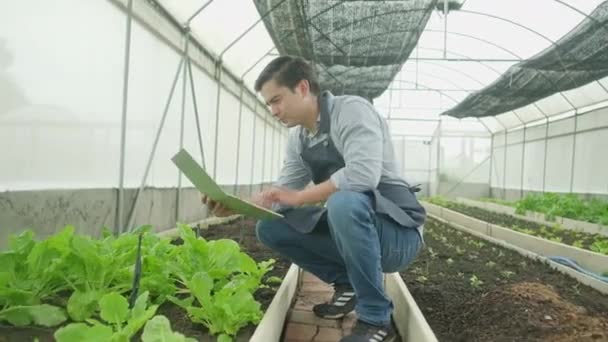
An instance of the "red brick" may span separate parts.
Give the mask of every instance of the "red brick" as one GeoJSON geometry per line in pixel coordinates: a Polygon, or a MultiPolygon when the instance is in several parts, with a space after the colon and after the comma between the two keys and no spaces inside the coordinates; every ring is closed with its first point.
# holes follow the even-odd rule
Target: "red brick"
{"type": "Polygon", "coordinates": [[[342,319],[341,326],[344,336],[349,335],[357,320],[357,315],[353,312],[351,312],[342,319]]]}
{"type": "Polygon", "coordinates": [[[295,323],[299,323],[313,325],[325,327],[339,328],[339,320],[334,320],[324,319],[317,317],[314,313],[310,311],[296,310],[291,310],[288,319],[291,322],[295,323]]]}
{"type": "Polygon", "coordinates": [[[307,311],[312,311],[312,307],[317,304],[328,302],[332,298],[332,293],[326,292],[301,292],[296,300],[294,307],[294,309],[298,310],[307,311]]]}
{"type": "Polygon", "coordinates": [[[337,342],[341,339],[342,335],[342,330],[334,328],[320,327],[318,332],[316,336],[313,341],[324,342],[337,342]]]}
{"type": "Polygon", "coordinates": [[[318,327],[313,325],[304,324],[289,322],[286,328],[285,335],[285,341],[311,341],[317,333],[318,327]]]}
{"type": "Polygon", "coordinates": [[[303,272],[302,281],[305,282],[316,282],[321,283],[324,282],[314,275],[308,272],[303,272]]]}
{"type": "Polygon", "coordinates": [[[300,291],[303,292],[329,292],[333,294],[334,290],[333,289],[330,285],[320,282],[304,282],[300,291]]]}

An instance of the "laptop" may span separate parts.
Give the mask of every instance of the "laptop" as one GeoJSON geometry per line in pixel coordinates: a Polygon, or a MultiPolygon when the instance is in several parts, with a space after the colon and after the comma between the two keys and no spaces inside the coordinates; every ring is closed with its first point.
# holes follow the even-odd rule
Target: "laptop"
{"type": "Polygon", "coordinates": [[[283,218],[283,215],[232,195],[224,192],[220,187],[207,173],[192,157],[185,149],[181,149],[172,159],[175,164],[200,192],[204,194],[210,199],[219,203],[239,214],[258,219],[270,219],[283,218]]]}

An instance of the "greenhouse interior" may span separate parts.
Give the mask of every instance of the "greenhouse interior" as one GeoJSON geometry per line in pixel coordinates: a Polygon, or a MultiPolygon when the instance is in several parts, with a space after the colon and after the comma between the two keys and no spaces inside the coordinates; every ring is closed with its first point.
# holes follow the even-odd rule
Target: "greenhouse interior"
{"type": "MultiPolygon", "coordinates": [[[[608,0],[156,0],[34,1],[5,1],[0,12],[0,144],[0,273],[0,342],[11,341],[346,341],[608,341],[608,0]],[[324,135],[349,140],[330,143],[343,168],[318,182],[315,170],[304,190],[280,187],[296,150],[289,137],[304,137],[304,121],[291,126],[276,117],[269,83],[306,99],[317,98],[309,78],[290,89],[275,78],[256,87],[268,65],[284,56],[306,60],[324,94],[310,103],[322,129],[326,97],[343,104],[342,119],[357,102],[360,111],[378,116],[386,129],[378,137],[380,155],[367,156],[379,174],[372,186],[357,192],[350,184],[360,172],[352,143],[369,152],[364,120],[350,119],[355,134],[324,135]],[[260,207],[256,195],[286,204],[290,194],[299,194],[292,210],[319,209],[328,231],[305,233],[289,228],[289,214],[260,207]],[[422,211],[424,224],[404,228],[381,209],[386,166],[405,188],[415,214],[391,199],[390,204],[409,219],[422,211]],[[359,211],[348,202],[354,199],[373,204],[364,235],[375,239],[371,246],[345,242],[340,226],[359,211]],[[337,256],[331,266],[344,272],[350,290],[340,290],[338,276],[323,274],[313,260],[295,257],[297,250],[320,251],[315,260],[329,260],[321,247],[337,256]],[[376,324],[365,281],[375,285],[389,319],[376,324]],[[415,245],[384,248],[389,231],[400,236],[415,236],[415,245]],[[326,183],[333,189],[323,197],[306,201],[304,193],[318,193],[326,183]],[[385,261],[411,252],[396,268],[385,268],[385,261]],[[269,222],[286,222],[282,232],[268,235],[269,222]],[[341,312],[338,318],[318,314],[322,306],[341,312]],[[234,211],[222,216],[211,201],[234,211]],[[373,256],[369,265],[351,247],[373,256]],[[328,245],[308,246],[320,235],[328,245]]],[[[312,146],[295,156],[306,165],[312,146]]]]}

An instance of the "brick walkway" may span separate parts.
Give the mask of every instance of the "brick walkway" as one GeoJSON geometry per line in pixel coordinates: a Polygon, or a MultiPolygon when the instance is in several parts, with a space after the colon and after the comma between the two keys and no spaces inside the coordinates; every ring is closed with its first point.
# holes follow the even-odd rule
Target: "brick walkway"
{"type": "Polygon", "coordinates": [[[339,320],[329,320],[316,317],[312,311],[313,305],[330,300],[333,294],[333,289],[310,273],[304,272],[302,277],[300,289],[294,306],[290,309],[284,334],[284,342],[300,342],[307,341],[330,342],[338,342],[345,334],[349,334],[356,320],[356,316],[354,312],[339,320]]]}

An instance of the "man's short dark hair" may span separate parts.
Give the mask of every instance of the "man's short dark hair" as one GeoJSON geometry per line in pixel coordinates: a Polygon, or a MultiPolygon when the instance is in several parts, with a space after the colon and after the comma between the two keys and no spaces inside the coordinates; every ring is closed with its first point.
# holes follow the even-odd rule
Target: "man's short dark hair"
{"type": "Polygon", "coordinates": [[[313,68],[307,61],[300,57],[290,56],[279,56],[270,62],[259,75],[255,83],[255,90],[259,92],[265,83],[271,80],[275,80],[279,86],[285,86],[293,91],[298,83],[302,80],[308,80],[311,93],[318,95],[320,91],[320,87],[317,77],[313,68]]]}

